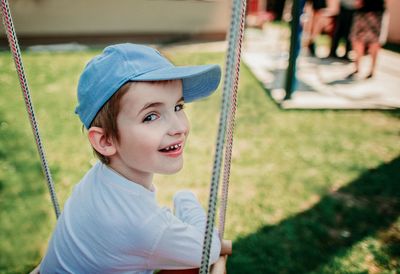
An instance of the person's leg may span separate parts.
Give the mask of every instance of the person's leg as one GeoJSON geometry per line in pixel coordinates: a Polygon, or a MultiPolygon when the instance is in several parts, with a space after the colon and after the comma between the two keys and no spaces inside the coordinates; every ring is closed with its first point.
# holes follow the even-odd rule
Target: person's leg
{"type": "Polygon", "coordinates": [[[369,78],[373,77],[375,70],[377,60],[377,56],[380,48],[380,45],[378,41],[377,43],[373,43],[369,45],[369,53],[371,56],[372,60],[372,64],[371,71],[367,78],[369,78]]]}
{"type": "Polygon", "coordinates": [[[286,1],[284,0],[277,0],[279,1],[275,1],[276,14],[275,21],[280,21],[282,20],[283,12],[285,4],[286,1]]]}
{"type": "Polygon", "coordinates": [[[371,72],[368,76],[368,79],[369,78],[373,77],[375,70],[377,60],[377,56],[380,48],[379,38],[382,25],[382,19],[383,13],[379,12],[370,12],[372,13],[367,13],[367,16],[370,33],[369,31],[369,49],[368,51],[371,56],[372,60],[371,72]]]}
{"type": "MultiPolygon", "coordinates": [[[[349,24],[348,19],[348,10],[342,5],[341,5],[335,28],[334,36],[332,40],[329,56],[333,57],[337,57],[336,51],[339,44],[341,38],[347,39],[346,40],[346,46],[351,43],[347,43],[349,40],[349,34],[351,26],[351,21],[349,24]]],[[[346,54],[347,52],[347,47],[346,49],[346,54]]]]}
{"type": "Polygon", "coordinates": [[[308,48],[309,50],[310,55],[314,55],[313,39],[312,35],[314,20],[315,12],[309,1],[305,0],[303,2],[305,3],[304,8],[304,16],[305,14],[307,19],[302,26],[304,37],[304,46],[308,48]]]}
{"type": "Polygon", "coordinates": [[[350,38],[352,43],[352,47],[355,52],[355,71],[351,74],[348,76],[350,77],[354,76],[354,74],[358,73],[360,68],[360,61],[363,55],[364,55],[365,47],[365,23],[364,14],[362,13],[356,12],[355,14],[354,12],[353,24],[352,24],[349,38],[350,38]]]}
{"type": "Polygon", "coordinates": [[[353,21],[354,11],[346,8],[342,8],[344,9],[343,14],[344,12],[343,25],[343,32],[342,36],[346,41],[346,49],[344,57],[348,59],[348,55],[352,48],[350,36],[350,32],[353,21]]]}
{"type": "Polygon", "coordinates": [[[340,12],[336,20],[335,28],[331,42],[329,57],[337,57],[336,51],[342,34],[342,17],[340,12]]]}
{"type": "Polygon", "coordinates": [[[315,56],[315,41],[316,37],[320,34],[323,27],[323,21],[324,17],[323,14],[322,9],[326,8],[326,0],[310,0],[311,3],[312,1],[312,18],[310,23],[310,27],[308,43],[306,44],[309,49],[311,55],[315,56]]]}
{"type": "Polygon", "coordinates": [[[365,49],[365,46],[363,42],[358,40],[353,40],[352,42],[353,48],[356,54],[355,61],[355,71],[349,75],[350,77],[355,75],[355,74],[359,72],[359,68],[361,59],[363,57],[365,49]]]}
{"type": "Polygon", "coordinates": [[[321,32],[323,24],[323,15],[321,10],[313,10],[313,14],[311,26],[311,30],[309,46],[310,51],[312,55],[315,55],[315,40],[316,38],[321,32]]]}

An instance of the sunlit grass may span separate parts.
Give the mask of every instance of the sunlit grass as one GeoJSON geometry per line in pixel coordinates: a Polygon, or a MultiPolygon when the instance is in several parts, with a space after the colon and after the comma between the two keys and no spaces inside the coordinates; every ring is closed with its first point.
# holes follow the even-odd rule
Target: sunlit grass
{"type": "MultiPolygon", "coordinates": [[[[243,65],[239,89],[239,105],[237,117],[228,210],[226,224],[226,237],[234,241],[236,249],[228,264],[229,273],[394,273],[399,272],[400,213],[399,166],[399,112],[355,111],[283,111],[276,106],[248,70],[243,65]],[[378,169],[375,173],[367,173],[372,169],[378,169]],[[368,211],[374,219],[368,220],[368,211]],[[368,189],[372,184],[374,191],[368,189]]],[[[46,248],[48,238],[56,222],[40,167],[12,61],[9,53],[0,53],[0,273],[25,273],[38,263],[46,248]]],[[[61,205],[65,202],[74,185],[93,163],[92,153],[78,119],[74,113],[77,81],[83,66],[97,51],[74,53],[24,53],[24,60],[43,139],[61,205]]],[[[196,192],[203,204],[207,207],[209,187],[219,113],[221,86],[219,91],[208,99],[187,106],[186,110],[191,123],[191,131],[185,155],[185,167],[180,173],[170,176],[156,176],[160,204],[171,205],[172,194],[179,189],[188,188],[196,192]]],[[[178,64],[224,63],[224,55],[220,53],[189,53],[172,51],[167,54],[178,64]]]]}

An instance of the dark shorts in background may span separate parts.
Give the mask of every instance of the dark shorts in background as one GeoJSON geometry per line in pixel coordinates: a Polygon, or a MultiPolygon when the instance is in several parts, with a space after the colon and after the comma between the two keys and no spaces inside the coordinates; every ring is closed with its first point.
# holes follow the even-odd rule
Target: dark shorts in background
{"type": "Polygon", "coordinates": [[[354,16],[352,28],[351,27],[350,39],[353,41],[359,41],[365,43],[363,44],[379,43],[379,38],[381,30],[382,21],[383,13],[381,12],[356,12],[354,16]]]}
{"type": "Polygon", "coordinates": [[[312,3],[312,6],[314,10],[319,10],[327,7],[326,0],[308,0],[308,2],[312,3]]]}

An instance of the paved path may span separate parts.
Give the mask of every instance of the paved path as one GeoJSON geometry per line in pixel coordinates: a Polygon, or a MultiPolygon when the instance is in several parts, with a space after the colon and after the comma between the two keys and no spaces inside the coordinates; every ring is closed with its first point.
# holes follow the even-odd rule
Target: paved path
{"type": "MultiPolygon", "coordinates": [[[[354,68],[354,64],[336,59],[321,59],[307,56],[306,52],[301,51],[298,61],[297,70],[298,84],[290,100],[283,101],[286,72],[288,61],[288,51],[290,34],[288,30],[272,24],[264,26],[263,30],[255,29],[247,29],[245,35],[245,41],[243,49],[243,60],[259,80],[271,94],[272,98],[284,108],[307,109],[387,109],[400,108],[400,54],[395,53],[382,49],[379,54],[376,72],[372,79],[365,79],[370,67],[370,60],[369,56],[363,58],[359,77],[354,79],[346,78],[354,68]]],[[[320,56],[327,55],[326,49],[320,47],[316,53],[320,56]]]]}

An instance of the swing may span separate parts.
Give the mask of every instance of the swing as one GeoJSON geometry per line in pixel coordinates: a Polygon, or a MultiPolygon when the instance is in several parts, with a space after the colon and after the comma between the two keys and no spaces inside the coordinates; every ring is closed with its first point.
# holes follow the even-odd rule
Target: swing
{"type": "MultiPolygon", "coordinates": [[[[201,265],[199,269],[176,270],[163,270],[158,273],[165,274],[182,273],[180,274],[198,273],[205,274],[210,272],[209,259],[211,246],[212,234],[215,218],[223,149],[226,141],[224,157],[224,168],[221,198],[221,204],[219,214],[219,235],[222,247],[221,256],[211,268],[211,274],[222,274],[226,273],[226,266],[227,256],[232,254],[232,245],[231,241],[223,240],[227,202],[233,140],[233,134],[237,104],[237,92],[239,77],[241,52],[241,48],[243,39],[246,4],[246,0],[233,0],[232,7],[232,13],[229,32],[229,41],[226,59],[223,90],[221,105],[221,110],[217,135],[215,155],[211,180],[206,226],[204,238],[201,265]]],[[[60,208],[57,199],[54,185],[46,158],[44,148],[41,140],[28,85],[23,66],[21,54],[9,7],[8,0],[1,0],[1,12],[10,48],[12,53],[30,122],[51,199],[57,219],[60,214],[60,208]]],[[[39,265],[31,273],[35,274],[39,272],[39,265]]]]}

